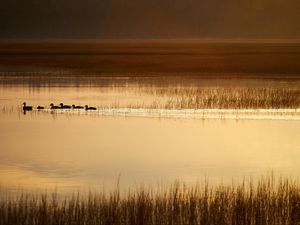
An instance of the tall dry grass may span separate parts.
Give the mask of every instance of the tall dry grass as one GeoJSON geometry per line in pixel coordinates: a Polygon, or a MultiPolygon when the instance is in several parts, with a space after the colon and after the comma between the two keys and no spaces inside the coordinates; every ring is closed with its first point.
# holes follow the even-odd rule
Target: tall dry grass
{"type": "Polygon", "coordinates": [[[103,103],[99,108],[130,108],[161,109],[300,109],[300,87],[221,87],[181,86],[161,86],[151,85],[147,86],[140,84],[142,85],[123,87],[113,87],[106,89],[106,93],[111,93],[115,100],[107,103],[103,103]]]}
{"type": "Polygon", "coordinates": [[[152,108],[175,109],[250,109],[274,109],[291,108],[293,109],[300,108],[300,88],[276,87],[261,87],[257,88],[253,87],[249,88],[245,87],[230,88],[222,87],[160,87],[162,88],[154,87],[139,87],[138,92],[153,96],[155,100],[151,106],[152,108]]]}
{"type": "Polygon", "coordinates": [[[300,186],[292,180],[282,178],[275,182],[273,177],[266,177],[256,183],[250,182],[244,182],[239,185],[222,185],[211,187],[207,184],[188,187],[182,183],[176,182],[168,188],[157,191],[143,188],[121,195],[118,190],[107,194],[101,193],[95,194],[91,193],[86,196],[74,195],[70,198],[59,200],[56,194],[51,195],[43,194],[20,194],[14,197],[2,197],[0,205],[0,224],[45,225],[81,224],[88,225],[155,225],[185,225],[189,224],[210,225],[265,225],[284,225],[293,225],[300,224],[300,186]]]}

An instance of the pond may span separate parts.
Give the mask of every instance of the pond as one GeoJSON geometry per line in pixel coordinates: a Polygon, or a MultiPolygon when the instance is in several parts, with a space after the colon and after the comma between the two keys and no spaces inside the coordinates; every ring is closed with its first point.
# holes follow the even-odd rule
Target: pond
{"type": "MultiPolygon", "coordinates": [[[[55,189],[65,192],[83,189],[114,188],[119,178],[122,188],[134,187],[141,184],[156,186],[160,183],[167,184],[177,179],[190,183],[208,179],[211,183],[230,182],[248,177],[256,177],[272,172],[277,175],[284,175],[298,177],[300,172],[300,141],[299,136],[300,120],[279,119],[275,120],[265,119],[202,119],[186,116],[181,118],[171,117],[132,116],[125,114],[110,114],[106,115],[78,110],[68,110],[55,112],[48,110],[22,113],[21,106],[24,101],[34,106],[42,105],[48,108],[49,103],[60,104],[58,103],[111,107],[116,105],[141,103],[145,104],[154,100],[148,94],[137,91],[135,82],[129,84],[124,78],[120,81],[108,82],[104,79],[93,83],[98,85],[92,85],[88,82],[74,83],[63,82],[47,83],[32,85],[32,82],[16,80],[9,83],[5,80],[0,87],[0,176],[1,186],[13,190],[21,188],[28,189],[55,189]]],[[[224,81],[222,85],[236,85],[236,81],[224,81]]],[[[216,81],[202,81],[202,85],[209,86],[216,81]]],[[[274,82],[276,86],[284,86],[290,84],[274,82]]],[[[241,81],[240,85],[251,85],[251,82],[241,81]]],[[[175,85],[188,85],[182,82],[175,85]]],[[[272,80],[268,85],[274,85],[272,80]]]]}

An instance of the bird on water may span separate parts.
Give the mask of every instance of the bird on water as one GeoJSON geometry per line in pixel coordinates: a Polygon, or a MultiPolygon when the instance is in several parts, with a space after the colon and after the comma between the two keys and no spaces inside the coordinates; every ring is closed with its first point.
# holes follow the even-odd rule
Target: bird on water
{"type": "Polygon", "coordinates": [[[27,106],[25,101],[23,104],[23,111],[30,111],[34,108],[31,106],[27,106]]]}
{"type": "Polygon", "coordinates": [[[71,106],[67,105],[65,105],[62,103],[60,103],[60,108],[63,109],[71,109],[71,106]]]}
{"type": "Polygon", "coordinates": [[[73,103],[72,108],[75,109],[83,109],[85,107],[81,106],[75,106],[73,103]]]}
{"type": "Polygon", "coordinates": [[[55,106],[52,102],[50,105],[50,109],[61,109],[61,107],[59,106],[55,106]]]}
{"type": "Polygon", "coordinates": [[[38,111],[39,110],[43,110],[45,108],[42,106],[37,106],[38,111]]]}
{"type": "Polygon", "coordinates": [[[85,105],[85,110],[96,110],[96,108],[94,107],[88,107],[88,105],[85,105]]]}

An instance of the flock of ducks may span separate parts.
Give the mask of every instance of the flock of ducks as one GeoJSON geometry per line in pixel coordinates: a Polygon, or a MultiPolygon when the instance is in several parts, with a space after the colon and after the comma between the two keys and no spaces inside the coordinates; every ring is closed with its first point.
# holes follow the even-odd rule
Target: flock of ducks
{"type": "MultiPolygon", "coordinates": [[[[64,109],[84,109],[88,111],[89,110],[96,110],[96,108],[94,107],[89,107],[88,105],[82,106],[75,106],[74,104],[72,105],[73,106],[65,105],[62,103],[58,104],[60,105],[54,105],[52,102],[49,106],[51,107],[49,109],[53,110],[64,109]]],[[[23,105],[23,109],[24,113],[26,111],[31,111],[33,110],[33,106],[30,106],[25,103],[27,102],[24,102],[23,105]]],[[[39,110],[43,110],[46,108],[42,106],[37,106],[36,109],[39,110]]]]}

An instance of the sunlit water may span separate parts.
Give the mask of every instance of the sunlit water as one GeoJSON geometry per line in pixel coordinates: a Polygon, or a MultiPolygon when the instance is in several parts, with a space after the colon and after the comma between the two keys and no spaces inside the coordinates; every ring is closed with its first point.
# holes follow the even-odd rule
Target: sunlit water
{"type": "Polygon", "coordinates": [[[121,187],[133,187],[142,183],[148,185],[154,186],[160,183],[170,183],[177,179],[190,183],[207,178],[213,183],[222,181],[226,182],[251,176],[256,177],[271,171],[278,175],[285,175],[295,177],[300,175],[300,120],[240,119],[204,119],[189,117],[164,117],[134,116],[97,113],[93,113],[82,111],[62,111],[58,113],[52,113],[48,110],[27,112],[24,116],[20,106],[25,101],[35,106],[42,105],[47,107],[52,102],[56,104],[60,103],[99,106],[104,104],[113,106],[117,102],[133,103],[139,101],[151,101],[150,97],[125,89],[113,88],[111,83],[103,85],[89,85],[85,83],[78,85],[51,85],[32,86],[25,83],[1,84],[0,89],[0,185],[12,190],[20,188],[31,189],[50,189],[55,188],[64,191],[93,188],[113,187],[120,177],[121,187]]]}

